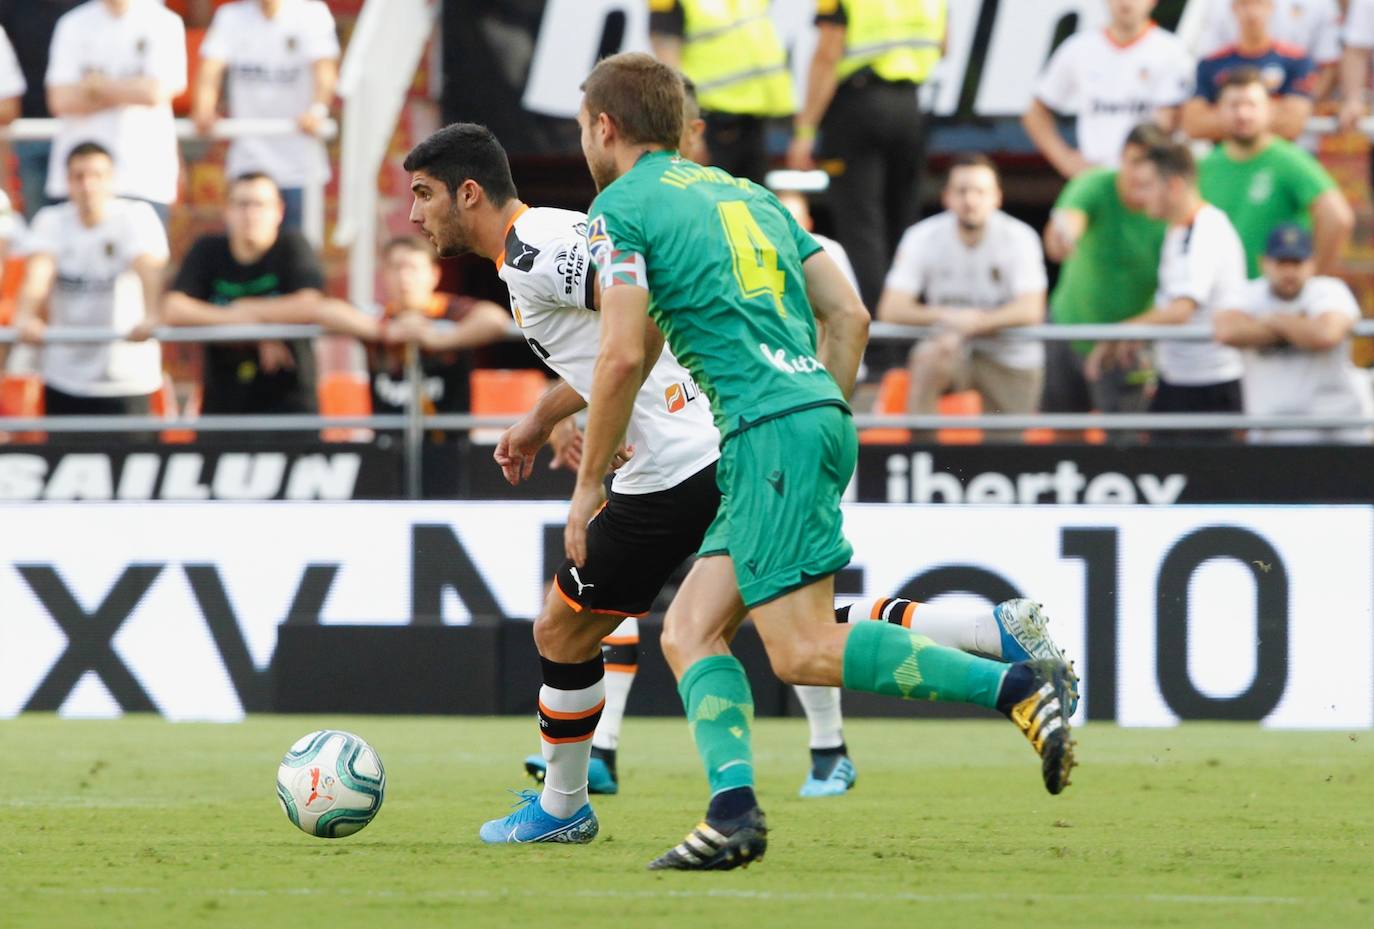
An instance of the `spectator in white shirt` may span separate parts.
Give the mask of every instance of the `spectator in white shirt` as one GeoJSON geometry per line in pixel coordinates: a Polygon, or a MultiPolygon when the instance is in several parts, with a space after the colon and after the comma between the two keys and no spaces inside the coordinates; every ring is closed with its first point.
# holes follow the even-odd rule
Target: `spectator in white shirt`
{"type": "MultiPolygon", "coordinates": [[[[1141,175],[1141,192],[1148,214],[1168,224],[1161,255],[1154,308],[1124,321],[1122,325],[1176,325],[1210,323],[1215,313],[1240,305],[1247,277],[1245,252],[1239,236],[1223,211],[1205,202],[1198,189],[1196,165],[1186,144],[1170,144],[1151,147],[1146,156],[1148,167],[1141,175]]],[[[1240,412],[1242,364],[1237,350],[1211,341],[1160,340],[1154,350],[1158,384],[1149,411],[1159,413],[1240,412]]],[[[1124,367],[1137,347],[1125,342],[1099,342],[1085,364],[1085,372],[1094,379],[1107,358],[1124,367]]],[[[1229,435],[1224,431],[1188,431],[1195,440],[1218,440],[1229,435]]],[[[1175,440],[1178,434],[1159,433],[1155,439],[1175,440]]]]}
{"type": "MultiPolygon", "coordinates": [[[[1219,312],[1213,322],[1218,341],[1244,350],[1244,406],[1246,413],[1259,416],[1289,415],[1370,416],[1374,411],[1374,393],[1368,373],[1357,368],[1350,359],[1350,335],[1360,312],[1355,297],[1343,280],[1316,275],[1312,235],[1294,223],[1276,227],[1267,240],[1262,277],[1247,284],[1241,308],[1219,312]]],[[[1249,441],[1256,443],[1369,443],[1372,431],[1367,427],[1337,429],[1250,430],[1249,441]]]]}
{"type": "Polygon", "coordinates": [[[915,224],[902,237],[876,312],[879,321],[935,327],[941,332],[918,343],[910,355],[911,384],[908,410],[919,413],[935,413],[940,395],[952,387],[970,386],[981,394],[986,412],[1029,413],[1037,409],[1043,378],[1044,352],[1041,343],[1030,341],[979,341],[1011,327],[1042,323],[1045,316],[1047,280],[1040,238],[1031,227],[1001,211],[1002,193],[996,168],[985,155],[966,155],[955,158],[942,196],[946,211],[915,224]]]}
{"type": "Polygon", "coordinates": [[[1126,136],[1139,123],[1153,119],[1168,131],[1177,127],[1178,108],[1192,95],[1194,63],[1182,41],[1150,19],[1157,0],[1106,0],[1110,16],[1107,28],[1082,31],[1070,37],[1054,52],[1036,84],[1032,101],[1021,122],[1037,149],[1063,177],[1072,178],[1092,166],[1117,167],[1126,136]],[[1076,114],[1077,149],[1071,146],[1059,133],[1054,113],[1076,114]]]}
{"type": "Polygon", "coordinates": [[[67,198],[67,155],[78,142],[95,141],[112,153],[116,167],[115,192],[119,196],[151,202],[165,226],[169,205],[176,200],[179,171],[179,155],[170,101],[186,88],[185,32],[181,18],[154,0],[90,0],[59,19],[53,37],[46,82],[50,110],[61,119],[51,156],[46,193],[52,199],[67,198]]]}
{"type": "Polygon", "coordinates": [[[231,117],[292,119],[301,131],[294,135],[235,139],[227,155],[226,174],[232,178],[260,171],[277,182],[285,206],[284,229],[301,229],[303,192],[306,186],[327,181],[330,171],[324,147],[317,135],[332,102],[337,81],[340,49],[331,12],[323,0],[237,0],[218,8],[200,50],[201,62],[194,93],[192,117],[200,133],[208,133],[217,118],[221,89],[227,80],[228,112],[231,117]]]}
{"type": "Polygon", "coordinates": [[[0,125],[7,125],[20,115],[21,99],[27,88],[26,82],[13,47],[4,29],[0,26],[0,125]]]}
{"type": "Polygon", "coordinates": [[[39,210],[23,245],[29,259],[13,323],[24,343],[43,344],[48,327],[74,327],[112,330],[127,335],[127,342],[46,344],[42,364],[46,412],[50,415],[148,414],[150,395],[160,389],[163,380],[159,344],[147,339],[157,323],[162,276],[169,256],[165,231],[150,204],[114,196],[115,165],[108,151],[95,142],[77,144],[68,154],[67,177],[70,201],[39,210]]]}

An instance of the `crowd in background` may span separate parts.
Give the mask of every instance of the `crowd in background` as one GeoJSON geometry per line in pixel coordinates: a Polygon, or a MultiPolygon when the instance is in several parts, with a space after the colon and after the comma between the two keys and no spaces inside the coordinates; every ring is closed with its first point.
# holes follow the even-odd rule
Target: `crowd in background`
{"type": "MultiPolygon", "coordinates": [[[[1337,272],[1355,226],[1351,207],[1314,155],[1306,130],[1316,101],[1336,97],[1343,129],[1365,116],[1370,55],[1374,53],[1374,0],[1213,0],[1209,0],[1200,58],[1151,19],[1155,0],[1102,0],[1106,26],[1081,30],[1060,45],[1045,65],[1022,123],[1029,139],[1066,182],[1043,232],[1004,213],[998,167],[984,155],[957,156],[940,180],[942,212],[920,219],[918,195],[928,135],[918,92],[940,61],[947,38],[946,0],[816,0],[817,41],[804,87],[796,88],[766,0],[647,0],[653,49],[693,82],[701,111],[691,157],[763,183],[772,165],[825,170],[835,239],[824,239],[878,320],[928,327],[903,364],[891,351],[869,353],[871,387],[855,401],[888,412],[1134,412],[1374,415],[1370,378],[1350,362],[1349,339],[1360,309],[1337,272]],[[1045,322],[1212,326],[1213,341],[1035,341],[997,336],[1045,322]],[[769,149],[782,123],[789,127],[787,152],[769,149]]],[[[56,117],[54,139],[11,143],[22,212],[0,200],[0,241],[25,262],[9,325],[43,354],[38,372],[47,414],[149,413],[165,380],[155,327],[309,322],[367,342],[372,411],[401,412],[416,400],[406,378],[406,345],[421,352],[419,397],[426,410],[467,411],[473,349],[508,337],[509,314],[495,303],[440,293],[437,259],[424,239],[396,238],[382,248],[380,307],[360,310],[327,295],[319,256],[301,233],[304,190],[328,178],[330,167],[319,133],[333,102],[340,50],[334,18],[323,0],[195,0],[177,12],[157,0],[0,0],[0,119],[56,117]],[[166,229],[181,166],[172,103],[180,94],[197,133],[209,135],[220,116],[291,119],[295,133],[235,139],[227,154],[223,232],[198,238],[170,271],[166,229]],[[129,334],[123,343],[43,345],[49,326],[107,327],[129,334]],[[209,20],[197,53],[188,59],[187,16],[209,20]]],[[[313,344],[303,340],[210,344],[205,350],[198,406],[205,413],[308,413],[319,408],[313,344]]],[[[1251,441],[1370,441],[1367,429],[1250,432],[1251,441]]],[[[808,197],[780,189],[784,203],[810,225],[808,197]]]]}

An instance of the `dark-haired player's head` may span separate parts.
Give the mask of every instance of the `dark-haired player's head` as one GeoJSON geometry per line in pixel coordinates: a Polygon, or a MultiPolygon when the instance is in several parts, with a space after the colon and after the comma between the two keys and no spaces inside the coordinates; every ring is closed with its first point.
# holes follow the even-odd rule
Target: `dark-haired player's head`
{"type": "Polygon", "coordinates": [[[1229,71],[1218,90],[1217,111],[1224,139],[1248,147],[1260,142],[1269,134],[1271,115],[1270,93],[1261,72],[1254,67],[1245,66],[1229,71]]]}
{"type": "Polygon", "coordinates": [[[398,312],[423,311],[433,298],[439,284],[441,272],[436,253],[427,240],[419,236],[396,236],[383,247],[382,278],[384,303],[398,312]]]}
{"type": "Polygon", "coordinates": [[[1171,140],[1169,134],[1154,122],[1143,122],[1134,127],[1127,136],[1122,148],[1121,162],[1117,180],[1118,193],[1125,205],[1138,212],[1144,209],[1142,185],[1145,181],[1144,171],[1147,161],[1146,156],[1150,148],[1167,145],[1171,140]]]}
{"type": "Polygon", "coordinates": [[[279,187],[271,177],[261,172],[249,172],[234,177],[229,184],[225,207],[226,232],[236,253],[245,254],[260,254],[271,248],[278,238],[284,215],[284,206],[279,187]]]}
{"type": "Polygon", "coordinates": [[[1152,146],[1146,153],[1143,171],[1143,189],[1146,211],[1150,216],[1170,222],[1187,222],[1189,212],[1196,207],[1200,199],[1197,190],[1197,170],[1195,161],[1187,145],[1183,143],[1170,142],[1163,145],[1152,146]]]}
{"type": "Polygon", "coordinates": [[[704,139],[706,123],[702,116],[694,82],[684,74],[680,74],[684,92],[684,105],[683,128],[678,150],[683,157],[700,164],[706,164],[709,154],[704,139]]]}
{"type": "Polygon", "coordinates": [[[956,218],[961,228],[969,232],[981,230],[993,213],[1002,206],[1002,193],[999,173],[992,159],[980,153],[957,155],[952,162],[942,196],[943,204],[956,218]]]}
{"type": "Polygon", "coordinates": [[[114,162],[110,151],[98,143],[89,140],[73,147],[67,155],[66,162],[69,196],[83,220],[91,223],[98,222],[107,206],[114,199],[114,162]]]}
{"type": "Polygon", "coordinates": [[[410,218],[433,243],[440,257],[450,257],[472,251],[476,245],[474,229],[482,216],[502,209],[517,196],[506,153],[492,132],[484,126],[472,123],[455,123],[440,129],[413,148],[402,165],[411,175],[411,188],[414,198],[410,218]]]}
{"type": "Polygon", "coordinates": [[[639,154],[647,150],[676,150],[683,135],[684,93],[682,81],[677,71],[647,54],[628,52],[609,57],[599,62],[581,86],[584,95],[578,116],[584,154],[594,182],[602,190],[632,165],[639,154]]]}

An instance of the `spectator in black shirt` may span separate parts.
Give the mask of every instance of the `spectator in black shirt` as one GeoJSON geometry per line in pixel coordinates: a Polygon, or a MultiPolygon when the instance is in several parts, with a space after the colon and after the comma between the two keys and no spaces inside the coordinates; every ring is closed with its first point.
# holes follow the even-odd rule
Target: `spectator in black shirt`
{"type": "MultiPolygon", "coordinates": [[[[45,82],[51,42],[57,20],[80,4],[83,0],[0,0],[0,24],[12,44],[27,86],[22,98],[20,114],[23,118],[50,118],[45,92],[45,82]]],[[[47,202],[44,193],[48,173],[51,143],[48,139],[11,142],[18,163],[24,214],[29,220],[47,202]]]]}
{"type": "MultiPolygon", "coordinates": [[[[284,206],[276,185],[265,173],[236,177],[230,184],[225,214],[226,234],[207,235],[194,242],[164,300],[164,321],[170,325],[195,326],[268,322],[320,322],[337,331],[367,338],[376,336],[376,323],[337,301],[323,297],[323,271],[316,255],[300,233],[281,229],[284,206]]],[[[315,367],[310,341],[210,344],[205,349],[202,410],[206,413],[308,413],[317,410],[315,367]]]]}
{"type": "Polygon", "coordinates": [[[373,347],[369,353],[374,413],[399,413],[409,409],[409,385],[406,380],[404,342],[415,342],[421,347],[421,403],[423,412],[469,412],[471,350],[502,340],[511,324],[510,312],[493,302],[437,292],[441,272],[435,250],[421,237],[404,236],[389,241],[383,251],[382,279],[385,302],[382,311],[384,344],[373,347]],[[442,319],[453,324],[442,328],[433,324],[442,319]]]}

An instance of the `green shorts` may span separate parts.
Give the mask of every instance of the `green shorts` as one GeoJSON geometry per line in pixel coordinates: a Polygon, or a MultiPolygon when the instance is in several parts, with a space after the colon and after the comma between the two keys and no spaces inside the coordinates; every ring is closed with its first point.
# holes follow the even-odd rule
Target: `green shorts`
{"type": "Polygon", "coordinates": [[[849,562],[854,551],[843,535],[840,502],[853,474],[857,457],[857,437],[849,410],[835,404],[798,410],[752,426],[724,442],[716,479],[722,498],[715,520],[708,529],[698,554],[702,556],[728,554],[732,558],[740,592],[746,607],[760,605],[837,571],[849,562]]]}

